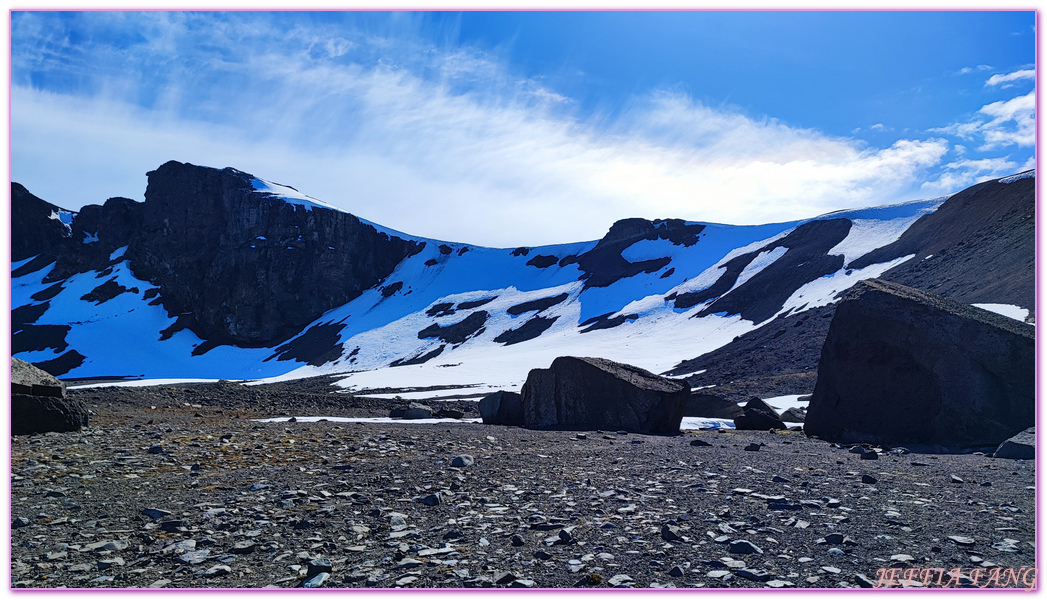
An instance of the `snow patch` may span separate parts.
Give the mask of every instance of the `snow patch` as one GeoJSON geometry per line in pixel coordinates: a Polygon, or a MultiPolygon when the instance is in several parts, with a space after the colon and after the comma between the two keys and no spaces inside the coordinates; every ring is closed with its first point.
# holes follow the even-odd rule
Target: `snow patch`
{"type": "Polygon", "coordinates": [[[1020,321],[1025,322],[1029,315],[1030,311],[1015,305],[991,303],[977,303],[972,306],[1020,321]]]}
{"type": "Polygon", "coordinates": [[[49,216],[50,219],[59,221],[63,224],[66,230],[65,237],[71,237],[71,225],[77,213],[76,213],[60,209],[58,210],[53,210],[49,216]]]}
{"type": "Polygon", "coordinates": [[[761,271],[773,263],[786,253],[789,250],[783,246],[779,246],[769,251],[764,251],[757,255],[741,272],[734,285],[728,293],[739,287],[761,271]]]}
{"type": "Polygon", "coordinates": [[[82,243],[87,244],[98,242],[99,240],[97,232],[93,233],[84,232],[84,238],[82,243]]]}
{"type": "Polygon", "coordinates": [[[1013,183],[1022,179],[1035,177],[1035,169],[1029,171],[1006,177],[998,180],[1000,183],[1005,184],[1013,183]]]}
{"type": "Polygon", "coordinates": [[[791,312],[796,313],[830,304],[836,301],[838,294],[846,290],[862,280],[878,277],[888,270],[916,256],[908,255],[888,262],[871,265],[862,269],[842,269],[832,274],[821,277],[798,288],[784,304],[782,309],[767,321],[791,312]]]}
{"type": "Polygon", "coordinates": [[[293,188],[259,179],[252,179],[251,183],[256,191],[265,195],[282,199],[291,204],[304,206],[308,211],[315,207],[323,208],[342,212],[346,212],[336,207],[301,193],[293,188]]]}

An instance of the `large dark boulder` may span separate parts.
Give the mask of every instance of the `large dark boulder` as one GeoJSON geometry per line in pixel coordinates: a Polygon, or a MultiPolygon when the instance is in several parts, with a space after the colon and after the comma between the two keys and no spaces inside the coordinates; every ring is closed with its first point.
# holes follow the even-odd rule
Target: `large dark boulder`
{"type": "Polygon", "coordinates": [[[488,424],[514,426],[524,426],[524,415],[521,395],[515,392],[499,391],[485,397],[480,400],[478,407],[483,423],[488,424]]]}
{"type": "Polygon", "coordinates": [[[785,429],[786,427],[776,411],[759,398],[754,397],[745,404],[742,415],[735,418],[735,428],[738,430],[760,430],[765,431],[771,429],[785,429]]]}
{"type": "Polygon", "coordinates": [[[521,391],[525,426],[530,428],[553,429],[607,429],[656,434],[677,434],[691,388],[686,382],[658,376],[640,368],[599,358],[557,357],[549,369],[531,369],[521,391]]]}
{"type": "Polygon", "coordinates": [[[50,432],[63,432],[76,431],[88,424],[88,410],[82,402],[66,399],[65,394],[65,385],[49,374],[20,359],[12,358],[11,433],[15,435],[26,435],[50,432]]]}
{"type": "Polygon", "coordinates": [[[828,440],[906,445],[926,445],[955,450],[993,446],[1034,424],[1034,328],[1021,322],[896,283],[875,279],[862,282],[850,290],[836,310],[819,362],[818,379],[806,415],[805,432],[828,440]]]}
{"type": "Polygon", "coordinates": [[[743,409],[735,402],[717,395],[692,391],[685,406],[684,416],[689,417],[717,418],[722,419],[734,419],[743,414],[743,409]]]}
{"type": "Polygon", "coordinates": [[[1030,460],[1035,460],[1035,428],[1031,427],[1002,442],[993,455],[996,458],[1030,460]]]}

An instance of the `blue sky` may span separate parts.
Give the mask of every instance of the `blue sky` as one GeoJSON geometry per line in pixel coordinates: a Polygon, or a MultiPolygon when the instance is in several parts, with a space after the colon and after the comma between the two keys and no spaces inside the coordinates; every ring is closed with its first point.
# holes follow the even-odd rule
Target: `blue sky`
{"type": "Polygon", "coordinates": [[[48,201],[73,209],[117,195],[143,199],[148,171],[171,159],[219,167],[231,166],[283,184],[392,228],[418,235],[493,246],[531,245],[599,238],[616,219],[635,216],[749,224],[809,217],[831,211],[943,195],[983,180],[1031,168],[1034,163],[1034,12],[509,12],[421,13],[354,12],[12,12],[12,178],[48,201]]]}

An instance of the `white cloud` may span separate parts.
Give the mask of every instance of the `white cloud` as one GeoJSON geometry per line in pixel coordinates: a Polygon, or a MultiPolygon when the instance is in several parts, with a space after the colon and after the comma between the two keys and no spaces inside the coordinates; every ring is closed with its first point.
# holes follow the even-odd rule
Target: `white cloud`
{"type": "Polygon", "coordinates": [[[870,125],[870,130],[877,131],[882,131],[886,130],[886,127],[881,123],[877,123],[871,126],[870,125]]]}
{"type": "MultiPolygon", "coordinates": [[[[995,86],[1021,80],[1035,80],[1035,70],[1031,69],[1026,70],[1021,70],[1006,74],[998,74],[994,75],[987,80],[985,84],[987,86],[995,86]]],[[[1008,85],[1004,85],[1004,87],[1011,87],[1008,85]]]]}
{"type": "Polygon", "coordinates": [[[1035,145],[1035,91],[1028,94],[1007,100],[995,102],[984,106],[978,111],[978,115],[966,122],[954,123],[944,127],[929,130],[929,132],[952,135],[967,140],[982,140],[982,144],[978,149],[982,151],[989,151],[1003,146],[1016,145],[1020,147],[1031,147],[1035,145]]]}
{"type": "Polygon", "coordinates": [[[938,179],[924,183],[920,189],[929,194],[942,194],[955,192],[980,182],[1001,177],[1031,168],[1028,162],[1020,168],[1018,164],[1004,157],[981,159],[965,159],[946,164],[942,173],[938,179]]]}
{"type": "Polygon", "coordinates": [[[861,142],[702,104],[681,93],[657,92],[638,98],[615,119],[585,119],[574,113],[571,99],[535,80],[516,76],[499,59],[464,48],[396,48],[396,39],[335,39],[300,29],[285,33],[254,23],[251,30],[200,31],[180,23],[156,25],[157,56],[180,56],[192,66],[205,41],[223,47],[223,58],[167,81],[161,98],[147,109],[130,103],[142,92],[137,73],[111,76],[106,92],[92,97],[45,93],[18,84],[12,88],[12,177],[46,200],[72,209],[116,195],[143,198],[146,172],[171,159],[218,167],[230,166],[285,184],[383,225],[417,235],[504,247],[600,238],[614,220],[631,216],[680,218],[729,223],[762,223],[808,217],[837,209],[895,202],[949,151],[943,139],[901,140],[886,148],[867,147],[861,142]],[[251,34],[274,39],[274,45],[244,53],[236,45],[251,34]],[[370,62],[352,57],[379,47],[382,59],[370,62]]]}
{"type": "Polygon", "coordinates": [[[990,65],[981,64],[974,67],[964,67],[960,69],[959,74],[968,74],[976,71],[980,71],[991,70],[992,68],[990,65]]]}

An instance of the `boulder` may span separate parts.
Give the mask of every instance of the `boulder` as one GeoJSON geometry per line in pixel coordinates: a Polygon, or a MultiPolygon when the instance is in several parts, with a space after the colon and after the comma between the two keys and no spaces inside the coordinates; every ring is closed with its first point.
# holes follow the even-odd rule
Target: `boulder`
{"type": "Polygon", "coordinates": [[[621,430],[640,433],[663,434],[678,434],[690,390],[688,382],[659,376],[637,367],[599,358],[557,357],[549,369],[531,369],[522,389],[522,401],[525,426],[530,428],[553,429],[621,430]]]}
{"type": "Polygon", "coordinates": [[[521,395],[515,392],[499,391],[485,397],[480,400],[478,407],[483,423],[488,424],[514,426],[524,426],[524,415],[521,395]]]}
{"type": "Polygon", "coordinates": [[[88,424],[88,408],[81,402],[65,398],[65,385],[49,374],[20,359],[12,358],[11,433],[15,435],[26,435],[50,432],[63,432],[76,431],[88,424]]]}
{"type": "Polygon", "coordinates": [[[754,397],[747,402],[742,410],[742,414],[734,419],[736,430],[760,430],[765,431],[771,429],[785,429],[786,427],[776,411],[762,400],[754,397]]]}
{"type": "Polygon", "coordinates": [[[806,409],[799,407],[792,407],[782,412],[780,419],[784,422],[803,423],[806,417],[806,409]]]}
{"type": "Polygon", "coordinates": [[[1033,460],[1035,459],[1035,427],[1030,427],[1001,443],[994,454],[994,458],[1033,460]]]}
{"type": "Polygon", "coordinates": [[[420,419],[427,419],[432,418],[432,414],[433,412],[431,408],[423,404],[411,402],[404,412],[402,418],[407,420],[420,419]]]}
{"type": "Polygon", "coordinates": [[[687,401],[685,408],[684,417],[697,417],[727,419],[734,419],[743,413],[743,409],[735,402],[716,395],[697,392],[692,392],[687,401]]]}
{"type": "Polygon", "coordinates": [[[817,383],[809,404],[804,432],[827,440],[913,446],[926,445],[951,451],[996,446],[1008,438],[1034,425],[1034,328],[1019,321],[892,282],[874,279],[860,282],[848,292],[836,310],[820,358],[817,383]]]}

